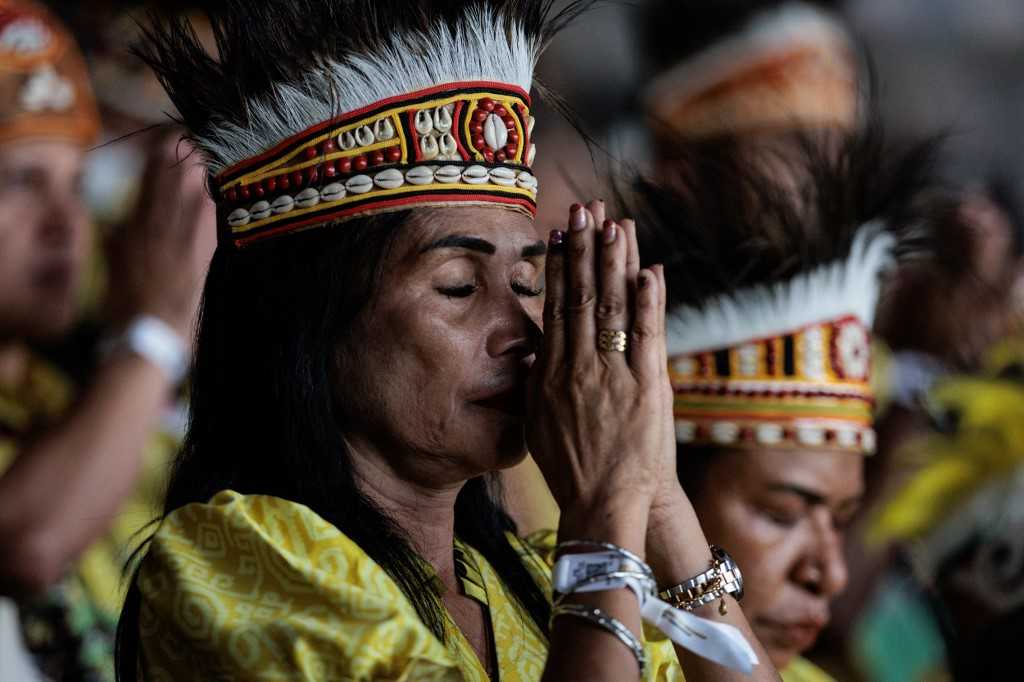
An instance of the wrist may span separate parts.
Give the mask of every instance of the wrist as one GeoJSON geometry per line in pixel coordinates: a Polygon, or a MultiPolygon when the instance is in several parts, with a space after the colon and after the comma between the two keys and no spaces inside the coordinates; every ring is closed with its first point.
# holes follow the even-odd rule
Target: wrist
{"type": "Polygon", "coordinates": [[[180,333],[161,318],[143,314],[132,319],[117,336],[111,338],[104,344],[103,353],[108,357],[120,352],[127,352],[159,369],[171,384],[176,385],[185,377],[189,364],[189,346],[180,333]]]}
{"type": "Polygon", "coordinates": [[[660,586],[673,585],[707,568],[711,555],[708,542],[692,504],[677,484],[671,491],[667,490],[654,501],[651,509],[646,537],[646,556],[660,586]]]}
{"type": "Polygon", "coordinates": [[[643,556],[647,531],[649,511],[649,503],[640,504],[630,500],[606,500],[574,505],[563,510],[560,516],[558,535],[559,541],[576,540],[594,540],[612,543],[637,554],[643,556]]]}
{"type": "Polygon", "coordinates": [[[696,513],[690,500],[678,483],[672,482],[662,486],[652,501],[649,516],[648,535],[650,536],[667,532],[671,533],[672,529],[688,522],[697,523],[696,513]]]}

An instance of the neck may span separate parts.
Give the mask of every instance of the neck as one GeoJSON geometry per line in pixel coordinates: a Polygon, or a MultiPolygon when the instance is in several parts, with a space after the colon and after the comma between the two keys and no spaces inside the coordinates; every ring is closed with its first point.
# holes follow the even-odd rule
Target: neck
{"type": "Polygon", "coordinates": [[[17,341],[0,341],[0,386],[15,386],[21,383],[24,378],[29,362],[30,355],[27,347],[17,341]]]}
{"type": "Polygon", "coordinates": [[[352,462],[358,485],[364,493],[405,532],[420,556],[432,565],[444,583],[454,589],[455,581],[453,550],[456,499],[465,482],[447,483],[434,483],[421,481],[397,469],[370,444],[349,439],[352,462]]]}

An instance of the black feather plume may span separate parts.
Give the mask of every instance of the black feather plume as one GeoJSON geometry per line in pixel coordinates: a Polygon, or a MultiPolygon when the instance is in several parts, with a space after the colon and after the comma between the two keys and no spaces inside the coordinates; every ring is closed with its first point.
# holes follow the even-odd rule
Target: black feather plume
{"type": "Polygon", "coordinates": [[[712,142],[678,142],[679,158],[660,169],[658,181],[636,174],[619,195],[624,214],[636,217],[644,264],[663,262],[666,273],[669,306],[700,307],[710,299],[755,286],[784,282],[814,267],[846,259],[860,227],[876,219],[897,238],[897,257],[910,258],[933,251],[931,226],[954,210],[934,172],[940,140],[935,138],[912,144],[889,144],[879,124],[870,124],[862,132],[791,133],[760,144],[728,137],[712,142]]]}

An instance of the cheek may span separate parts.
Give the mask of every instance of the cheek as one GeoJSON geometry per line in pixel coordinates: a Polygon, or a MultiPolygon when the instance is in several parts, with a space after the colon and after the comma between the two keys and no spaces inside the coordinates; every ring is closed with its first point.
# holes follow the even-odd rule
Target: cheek
{"type": "Polygon", "coordinates": [[[416,433],[432,441],[440,439],[440,434],[450,427],[473,366],[473,338],[462,325],[456,324],[443,306],[432,305],[429,300],[382,310],[375,317],[362,342],[365,352],[357,370],[366,393],[374,395],[375,412],[382,410],[385,423],[400,425],[406,440],[416,433]]]}
{"type": "Polygon", "coordinates": [[[769,610],[781,593],[792,562],[794,541],[792,529],[784,529],[763,518],[742,496],[727,493],[702,496],[696,508],[703,527],[710,542],[721,546],[733,556],[744,575],[745,582],[744,611],[751,618],[769,610]]]}

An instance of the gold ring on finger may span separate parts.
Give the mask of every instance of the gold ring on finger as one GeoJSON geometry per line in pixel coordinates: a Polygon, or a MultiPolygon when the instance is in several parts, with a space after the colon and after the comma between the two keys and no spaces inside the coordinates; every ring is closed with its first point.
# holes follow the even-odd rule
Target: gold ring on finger
{"type": "Polygon", "coordinates": [[[616,352],[625,353],[627,346],[627,334],[623,331],[607,329],[599,330],[598,341],[598,348],[603,351],[616,352]]]}

